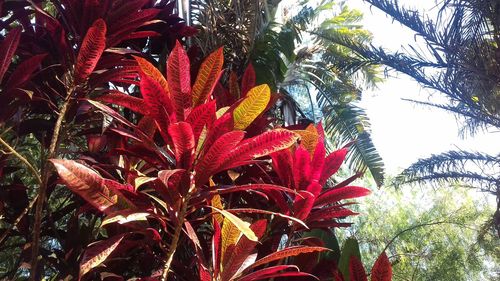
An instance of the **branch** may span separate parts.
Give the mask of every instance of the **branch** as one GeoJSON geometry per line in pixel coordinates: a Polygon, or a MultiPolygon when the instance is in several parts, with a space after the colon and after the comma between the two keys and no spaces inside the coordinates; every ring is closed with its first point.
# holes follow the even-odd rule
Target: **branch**
{"type": "Polygon", "coordinates": [[[19,153],[5,141],[0,137],[0,144],[1,144],[7,148],[13,155],[26,165],[31,172],[33,172],[33,174],[35,177],[39,185],[43,184],[42,183],[42,180],[40,174],[36,168],[24,157],[19,153]]]}
{"type": "MultiPolygon", "coordinates": [[[[47,160],[44,165],[42,176],[42,184],[41,184],[38,192],[35,213],[35,217],[33,225],[32,248],[30,276],[30,280],[35,281],[36,279],[37,268],[40,242],[41,222],[42,220],[43,210],[50,173],[50,167],[47,160]]],[[[71,95],[75,88],[70,88],[67,96],[60,110],[59,115],[54,126],[54,130],[49,149],[47,159],[50,159],[56,156],[59,144],[59,136],[63,126],[64,117],[71,102],[71,95]]]]}

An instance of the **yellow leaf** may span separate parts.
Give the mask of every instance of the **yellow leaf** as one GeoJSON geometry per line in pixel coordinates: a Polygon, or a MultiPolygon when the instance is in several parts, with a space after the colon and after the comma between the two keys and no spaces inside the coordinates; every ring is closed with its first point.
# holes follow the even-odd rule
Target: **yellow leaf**
{"type": "Polygon", "coordinates": [[[249,126],[266,108],[270,100],[271,95],[269,86],[265,84],[254,87],[250,90],[245,98],[235,109],[233,113],[234,122],[234,126],[235,130],[243,130],[249,126]]]}
{"type": "Polygon", "coordinates": [[[227,106],[225,107],[223,107],[218,110],[217,109],[216,115],[217,120],[219,118],[227,112],[227,110],[231,107],[227,106]]]}
{"type": "MultiPolygon", "coordinates": [[[[218,194],[214,196],[211,201],[212,206],[219,209],[223,209],[223,206],[222,201],[220,195],[219,196],[218,194]]],[[[222,224],[224,219],[222,215],[217,213],[213,215],[216,221],[220,224],[222,224]]],[[[210,181],[212,182],[211,178],[210,181]]]]}
{"type": "Polygon", "coordinates": [[[142,185],[148,182],[153,181],[157,178],[142,176],[140,177],[135,178],[134,182],[134,186],[136,190],[142,185]]]}
{"type": "Polygon", "coordinates": [[[255,234],[250,227],[250,223],[244,221],[239,218],[233,214],[227,211],[216,208],[211,206],[211,208],[220,213],[221,214],[233,224],[235,225],[238,230],[250,240],[256,242],[258,241],[258,237],[255,234]]]}
{"type": "Polygon", "coordinates": [[[104,219],[101,225],[101,227],[108,224],[112,223],[117,222],[120,224],[123,224],[134,221],[146,221],[148,216],[150,215],[149,213],[145,212],[134,212],[130,213],[122,212],[118,212],[110,215],[105,218],[104,219]]]}
{"type": "Polygon", "coordinates": [[[221,258],[222,264],[226,264],[224,262],[224,254],[226,253],[227,249],[230,245],[236,245],[236,244],[241,236],[242,232],[228,219],[224,217],[224,220],[221,232],[221,258]]]}
{"type": "Polygon", "coordinates": [[[305,129],[307,130],[295,130],[293,131],[299,135],[300,135],[300,142],[309,152],[311,156],[313,156],[318,142],[319,136],[316,132],[312,132],[311,130],[305,129]]]}

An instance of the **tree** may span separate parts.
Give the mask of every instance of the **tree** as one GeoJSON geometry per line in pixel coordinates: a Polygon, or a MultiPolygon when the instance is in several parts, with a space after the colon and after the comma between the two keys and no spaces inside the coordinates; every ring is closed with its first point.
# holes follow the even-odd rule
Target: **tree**
{"type": "MultiPolygon", "coordinates": [[[[443,94],[447,99],[447,103],[412,101],[421,104],[437,107],[454,113],[463,124],[462,135],[471,135],[480,130],[498,130],[500,126],[500,117],[498,109],[499,100],[498,89],[500,81],[498,74],[499,64],[498,48],[499,36],[498,4],[494,1],[456,0],[448,0],[441,3],[436,18],[432,19],[416,11],[406,9],[400,6],[397,0],[364,0],[368,3],[378,8],[403,25],[415,32],[425,43],[426,51],[414,47],[395,53],[388,53],[383,48],[359,44],[343,36],[331,36],[325,35],[328,39],[350,48],[374,64],[381,64],[408,75],[425,87],[443,94]]],[[[433,182],[439,184],[445,181],[452,182],[459,180],[466,186],[490,193],[497,198],[498,206],[490,225],[495,226],[500,236],[500,213],[499,156],[473,152],[452,151],[420,160],[404,171],[396,179],[395,184],[400,185],[405,183],[424,182],[433,182]]]]}
{"type": "Polygon", "coordinates": [[[393,280],[498,280],[499,251],[499,241],[493,233],[481,230],[489,219],[489,215],[493,210],[492,202],[477,194],[463,189],[443,189],[438,193],[429,193],[423,188],[396,190],[386,189],[374,191],[374,196],[365,199],[357,210],[363,215],[357,217],[357,223],[342,235],[351,235],[357,237],[359,242],[362,256],[368,261],[375,259],[381,251],[386,251],[393,265],[393,280]]]}
{"type": "MultiPolygon", "coordinates": [[[[370,123],[363,109],[356,105],[356,101],[360,100],[363,84],[372,85],[380,81],[376,67],[366,63],[364,58],[359,56],[344,46],[325,40],[316,34],[341,34],[358,43],[363,44],[370,42],[370,35],[358,23],[362,15],[358,11],[350,10],[345,4],[323,1],[315,6],[302,4],[292,9],[278,5],[279,1],[215,1],[205,2],[192,2],[191,12],[194,24],[200,27],[201,32],[196,40],[202,42],[203,50],[211,50],[216,48],[223,42],[230,42],[232,53],[228,54],[232,71],[242,73],[247,63],[251,62],[257,74],[257,81],[265,81],[270,84],[271,88],[284,95],[281,102],[281,116],[287,124],[296,124],[302,122],[317,122],[324,115],[325,128],[335,149],[350,143],[350,152],[348,160],[353,170],[362,172],[368,169],[379,186],[383,181],[383,163],[370,138],[370,123]]],[[[225,77],[230,80],[230,74],[225,77]]]]}

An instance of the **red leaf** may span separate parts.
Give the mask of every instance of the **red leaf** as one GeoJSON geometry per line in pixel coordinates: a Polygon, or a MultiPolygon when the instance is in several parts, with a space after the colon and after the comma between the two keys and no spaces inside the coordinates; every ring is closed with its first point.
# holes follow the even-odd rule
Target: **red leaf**
{"type": "Polygon", "coordinates": [[[194,106],[204,103],[211,94],[220,77],[224,59],[223,54],[223,49],[222,47],[217,50],[208,56],[204,61],[201,66],[192,90],[192,102],[194,106]]]}
{"type": "Polygon", "coordinates": [[[67,186],[72,191],[80,196],[93,206],[104,213],[109,214],[121,210],[129,208],[134,208],[133,204],[122,195],[113,185],[105,184],[105,180],[93,170],[75,161],[59,159],[52,159],[50,160],[55,167],[61,179],[67,186]]]}
{"type": "Polygon", "coordinates": [[[283,150],[271,154],[273,168],[279,177],[283,185],[288,187],[293,188],[294,185],[293,174],[289,172],[292,171],[293,160],[292,159],[292,154],[290,150],[283,150]]]}
{"type": "Polygon", "coordinates": [[[211,101],[211,102],[203,104],[194,108],[190,113],[186,119],[186,122],[190,123],[193,129],[193,133],[195,137],[197,143],[204,127],[210,129],[215,121],[216,115],[216,105],[215,101],[211,101]]]}
{"type": "MultiPolygon", "coordinates": [[[[266,274],[267,272],[272,270],[272,268],[268,268],[270,269],[265,269],[252,273],[243,278],[237,280],[239,281],[260,280],[266,279],[267,280],[272,280],[273,278],[280,277],[307,277],[312,278],[316,280],[320,280],[317,277],[311,274],[304,272],[284,272],[270,273],[266,274]]],[[[288,267],[292,267],[290,266],[285,266],[288,267]]],[[[284,279],[287,280],[289,279],[284,279]]]]}
{"type": "MultiPolygon", "coordinates": [[[[238,270],[244,262],[254,250],[255,246],[259,243],[249,240],[246,236],[242,236],[236,245],[236,246],[228,248],[228,252],[224,254],[226,262],[223,266],[224,270],[221,275],[221,281],[229,281],[238,270]]],[[[264,235],[267,225],[267,220],[258,220],[249,227],[259,239],[264,235]]]]}
{"type": "Polygon", "coordinates": [[[347,153],[347,149],[341,149],[332,153],[326,157],[321,175],[319,181],[318,181],[320,185],[324,186],[329,177],[336,173],[342,164],[344,160],[347,153]]]}
{"type": "Polygon", "coordinates": [[[20,38],[22,30],[22,27],[16,27],[10,31],[0,45],[0,82],[2,81],[3,77],[9,66],[16,50],[19,43],[20,38]]]}
{"type": "Polygon", "coordinates": [[[310,212],[314,205],[315,197],[312,193],[305,191],[299,191],[299,194],[301,194],[302,198],[298,197],[296,197],[293,204],[294,212],[294,216],[299,219],[301,220],[305,220],[308,216],[310,212]]]}
{"type": "Polygon", "coordinates": [[[208,179],[217,169],[225,158],[224,156],[228,151],[232,149],[243,139],[244,135],[244,131],[233,131],[227,133],[223,135],[219,138],[210,146],[208,151],[199,161],[196,165],[195,169],[196,173],[196,183],[198,187],[205,184],[208,179]]]}
{"type": "Polygon", "coordinates": [[[383,252],[378,258],[375,263],[371,271],[371,281],[391,281],[392,279],[392,267],[390,262],[385,252],[383,252]]]}
{"type": "Polygon", "coordinates": [[[215,120],[212,127],[208,132],[203,145],[202,154],[206,154],[207,151],[211,148],[215,141],[219,138],[224,134],[229,132],[233,130],[234,124],[231,113],[226,113],[219,118],[215,120]]]}
{"type": "Polygon", "coordinates": [[[359,258],[354,255],[352,255],[349,260],[349,269],[350,281],[367,281],[367,278],[365,270],[362,263],[359,259],[359,258]]]}
{"type": "Polygon", "coordinates": [[[189,170],[192,164],[194,155],[194,150],[195,142],[193,132],[191,127],[189,123],[183,122],[172,123],[168,128],[168,132],[172,140],[174,146],[176,162],[178,168],[184,168],[189,170]]]}
{"type": "MultiPolygon", "coordinates": [[[[279,272],[289,269],[293,269],[291,270],[297,271],[299,270],[297,266],[293,265],[277,265],[279,266],[274,266],[262,269],[251,273],[246,275],[239,279],[237,280],[240,281],[252,281],[257,280],[268,279],[274,277],[279,277],[284,275],[279,275],[282,274],[293,273],[295,274],[300,272],[290,272],[292,271],[284,272],[279,272]]],[[[284,276],[289,276],[290,275],[286,275],[284,276]]]]}
{"type": "Polygon", "coordinates": [[[40,54],[32,57],[26,60],[19,65],[11,75],[8,80],[5,86],[6,89],[11,89],[19,86],[26,82],[31,76],[34,71],[38,68],[40,64],[47,54],[40,54]]]}
{"type": "Polygon", "coordinates": [[[161,36],[161,34],[157,32],[153,31],[138,31],[131,33],[124,38],[123,40],[138,39],[144,38],[147,37],[157,37],[161,36]]]}
{"type": "Polygon", "coordinates": [[[118,235],[113,237],[106,240],[95,243],[86,249],[83,255],[82,260],[80,263],[80,269],[79,276],[80,278],[87,273],[104,262],[112,253],[118,246],[124,237],[124,235],[118,235]]]}
{"type": "Polygon", "coordinates": [[[141,71],[141,76],[140,87],[143,98],[150,116],[156,121],[159,129],[165,141],[169,139],[168,135],[166,134],[166,130],[170,124],[170,120],[169,116],[173,111],[172,104],[168,95],[163,89],[161,85],[156,81],[151,78],[147,75],[141,71]]]}
{"type": "Polygon", "coordinates": [[[133,111],[144,115],[148,115],[147,109],[145,105],[144,100],[121,92],[116,90],[110,90],[110,94],[107,94],[96,98],[95,100],[114,104],[120,106],[127,108],[133,111]]]}
{"type": "Polygon", "coordinates": [[[127,16],[120,18],[117,22],[119,23],[110,24],[110,35],[107,44],[110,47],[114,46],[126,39],[127,39],[127,36],[140,27],[155,22],[150,20],[155,18],[161,10],[152,8],[154,9],[147,9],[133,12],[134,17],[127,16]]]}
{"type": "Polygon", "coordinates": [[[237,74],[233,71],[231,71],[228,83],[229,93],[233,100],[234,99],[239,99],[241,95],[240,93],[240,89],[238,83],[238,78],[237,74]]]}
{"type": "MultiPolygon", "coordinates": [[[[325,158],[326,152],[324,144],[324,140],[320,137],[316,146],[316,150],[315,148],[314,153],[311,163],[311,174],[310,181],[313,182],[317,181],[319,182],[323,169],[325,161],[325,158]]],[[[319,194],[315,194],[316,197],[319,194]]]]}
{"type": "Polygon", "coordinates": [[[353,186],[347,186],[341,188],[329,189],[321,194],[315,202],[315,206],[317,207],[325,205],[332,204],[341,200],[355,198],[365,196],[371,193],[370,190],[363,187],[353,186]]]}
{"type": "Polygon", "coordinates": [[[280,260],[287,257],[297,256],[297,255],[315,252],[330,251],[330,249],[322,247],[302,246],[292,246],[277,252],[267,255],[267,256],[256,261],[250,268],[254,268],[274,261],[280,260]]]}
{"type": "Polygon", "coordinates": [[[248,185],[232,186],[224,188],[219,188],[214,190],[209,193],[214,194],[218,194],[220,195],[234,192],[247,191],[252,191],[259,190],[268,191],[273,190],[287,192],[285,193],[297,194],[294,190],[281,186],[269,184],[246,184],[248,185]]]}
{"type": "Polygon", "coordinates": [[[252,64],[250,63],[245,70],[245,71],[242,78],[241,85],[241,95],[244,97],[251,88],[255,87],[256,81],[256,76],[255,71],[252,64]]]}
{"type": "Polygon", "coordinates": [[[107,29],[105,21],[102,19],[97,19],[93,24],[88,30],[85,36],[78,54],[75,67],[74,78],[76,83],[80,83],[84,81],[93,71],[106,47],[106,33],[107,29]]]}
{"type": "Polygon", "coordinates": [[[308,185],[310,180],[311,168],[311,157],[309,153],[303,146],[304,145],[300,145],[295,151],[293,168],[294,182],[295,189],[300,190],[305,190],[308,185]]]}
{"type": "Polygon", "coordinates": [[[348,216],[358,215],[359,214],[348,209],[343,208],[339,208],[336,206],[332,206],[334,207],[327,208],[323,208],[319,210],[313,212],[309,218],[309,221],[314,221],[329,220],[337,218],[347,217],[348,216]]]}
{"type": "Polygon", "coordinates": [[[191,98],[190,63],[186,52],[180,43],[176,40],[176,45],[170,54],[167,63],[167,79],[170,93],[174,99],[176,115],[178,121],[184,121],[184,109],[191,106],[191,98]]]}
{"type": "Polygon", "coordinates": [[[277,129],[265,132],[255,137],[246,140],[241,143],[224,156],[225,160],[220,166],[218,170],[223,170],[233,168],[241,165],[250,160],[270,154],[274,152],[288,148],[297,141],[298,137],[294,132],[283,129],[277,129]]]}

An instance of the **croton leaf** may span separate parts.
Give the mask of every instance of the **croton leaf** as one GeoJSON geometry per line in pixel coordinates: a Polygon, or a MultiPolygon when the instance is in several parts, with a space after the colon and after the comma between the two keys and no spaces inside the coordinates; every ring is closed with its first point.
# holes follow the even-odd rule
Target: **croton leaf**
{"type": "Polygon", "coordinates": [[[82,259],[80,263],[80,270],[79,274],[80,278],[93,269],[101,264],[111,255],[113,251],[117,248],[124,237],[124,235],[118,235],[103,241],[97,242],[89,246],[85,251],[83,255],[82,259]]]}
{"type": "Polygon", "coordinates": [[[173,143],[175,152],[175,156],[178,168],[182,168],[189,169],[192,165],[194,153],[195,143],[193,132],[191,127],[189,123],[185,122],[178,122],[170,125],[168,131],[173,143]]]}
{"type": "Polygon", "coordinates": [[[133,111],[144,115],[148,115],[147,108],[145,105],[144,100],[121,92],[116,90],[110,90],[110,93],[95,98],[95,100],[103,102],[110,103],[127,108],[133,111]]]}
{"type": "Polygon", "coordinates": [[[391,281],[392,279],[392,267],[390,262],[385,252],[382,252],[380,256],[377,259],[371,271],[371,281],[391,281]]]}
{"type": "Polygon", "coordinates": [[[320,195],[315,202],[315,206],[321,206],[331,204],[340,201],[340,200],[356,198],[365,196],[371,193],[371,191],[363,187],[353,186],[346,186],[339,188],[329,189],[320,195]]]}
{"type": "Polygon", "coordinates": [[[227,211],[213,207],[211,205],[211,208],[223,215],[225,219],[226,219],[230,222],[245,236],[251,241],[258,241],[258,237],[256,235],[252,230],[250,227],[250,223],[244,221],[239,218],[233,214],[227,211]]]}
{"type": "Polygon", "coordinates": [[[39,54],[27,59],[20,64],[15,70],[9,78],[5,86],[6,89],[11,89],[17,87],[27,81],[31,76],[34,71],[38,68],[40,64],[46,56],[48,54],[39,54]]]}
{"type": "Polygon", "coordinates": [[[280,277],[309,277],[318,280],[315,276],[308,273],[298,271],[298,267],[293,265],[277,265],[279,266],[274,266],[262,269],[248,274],[237,280],[240,281],[244,281],[265,280],[263,279],[269,280],[273,278],[280,277]],[[293,270],[294,271],[290,271],[290,269],[293,270]]]}
{"type": "Polygon", "coordinates": [[[328,155],[325,159],[322,173],[321,174],[319,181],[318,181],[320,185],[324,186],[326,183],[329,177],[330,177],[338,171],[342,164],[345,158],[347,153],[347,149],[342,149],[335,151],[328,155]]]}
{"type": "Polygon", "coordinates": [[[350,281],[367,281],[367,278],[366,273],[364,267],[362,263],[358,257],[354,255],[352,255],[349,260],[349,267],[350,281]]]}
{"type": "Polygon", "coordinates": [[[210,129],[212,125],[215,120],[216,114],[216,101],[210,101],[212,102],[205,103],[201,105],[194,108],[186,118],[186,122],[190,123],[193,129],[193,133],[195,137],[195,140],[199,141],[198,140],[204,128],[210,129]]]}
{"type": "Polygon", "coordinates": [[[255,137],[245,140],[229,152],[224,157],[224,161],[218,170],[224,170],[236,167],[244,164],[248,161],[253,159],[271,154],[271,153],[285,149],[289,147],[295,143],[298,137],[296,134],[291,131],[283,129],[277,129],[265,132],[255,137]]]}
{"type": "Polygon", "coordinates": [[[145,59],[137,56],[133,56],[137,63],[140,68],[141,71],[159,84],[163,90],[166,95],[170,96],[169,89],[167,81],[163,75],[155,66],[145,59]]]}
{"type": "Polygon", "coordinates": [[[306,246],[292,246],[294,247],[289,247],[280,251],[270,254],[256,261],[250,268],[254,268],[274,261],[280,260],[284,258],[295,256],[303,254],[317,252],[330,251],[330,249],[322,247],[306,246]]]}
{"type": "MultiPolygon", "coordinates": [[[[242,236],[235,247],[230,247],[228,252],[224,255],[227,255],[226,262],[227,263],[223,263],[220,281],[228,281],[234,279],[236,273],[242,271],[251,264],[245,263],[249,258],[254,250],[258,242],[250,240],[246,236],[242,236]]],[[[267,220],[258,220],[251,225],[250,228],[253,232],[257,238],[261,238],[264,234],[266,230],[267,226],[267,220]]],[[[251,258],[255,261],[254,257],[251,258]]]]}
{"type": "Polygon", "coordinates": [[[200,160],[196,165],[195,169],[196,173],[196,182],[197,186],[205,184],[208,179],[217,169],[221,164],[224,159],[224,155],[233,148],[243,139],[244,135],[244,131],[233,131],[225,134],[215,141],[208,151],[200,160]]]}
{"type": "Polygon", "coordinates": [[[236,226],[235,224],[231,222],[228,218],[224,218],[224,219],[221,231],[221,259],[224,264],[225,259],[224,258],[228,248],[231,245],[236,245],[242,233],[236,226]]]}
{"type": "Polygon", "coordinates": [[[106,47],[106,33],[107,29],[105,21],[102,19],[97,19],[88,30],[84,38],[80,49],[78,55],[75,68],[74,77],[76,83],[80,83],[84,81],[93,71],[106,47]]]}
{"type": "Polygon", "coordinates": [[[256,76],[254,68],[252,64],[253,63],[250,63],[245,70],[245,71],[242,78],[241,85],[241,92],[242,96],[246,96],[246,95],[251,88],[255,87],[256,81],[256,76]]]}
{"type": "Polygon", "coordinates": [[[237,74],[233,71],[231,71],[229,77],[228,85],[229,91],[229,95],[234,98],[232,99],[238,100],[241,95],[240,93],[240,89],[238,83],[238,78],[237,74]]]}
{"type": "Polygon", "coordinates": [[[243,130],[247,128],[266,108],[270,100],[271,95],[269,86],[265,84],[253,88],[249,91],[247,95],[243,100],[234,110],[233,114],[234,122],[234,126],[236,130],[243,130]]]}
{"type": "Polygon", "coordinates": [[[223,48],[221,47],[206,58],[200,67],[198,74],[192,89],[192,102],[193,106],[199,105],[205,102],[212,92],[220,77],[223,64],[224,60],[223,53],[223,48]]]}
{"type": "Polygon", "coordinates": [[[0,45],[0,82],[2,81],[3,77],[7,70],[10,64],[19,43],[20,37],[21,37],[22,27],[16,27],[10,31],[0,45]]]}
{"type": "Polygon", "coordinates": [[[191,106],[191,98],[190,63],[186,52],[180,43],[176,40],[176,45],[170,54],[167,63],[167,78],[169,89],[175,105],[175,110],[178,121],[184,121],[184,109],[191,106]]]}
{"type": "Polygon", "coordinates": [[[171,122],[170,116],[173,112],[172,104],[169,96],[164,90],[159,82],[144,73],[141,73],[140,89],[144,99],[149,115],[156,121],[159,130],[166,142],[170,137],[166,133],[168,126],[171,122]]]}
{"type": "Polygon", "coordinates": [[[109,214],[125,209],[134,207],[132,203],[127,199],[112,185],[106,184],[105,180],[97,173],[84,165],[72,160],[54,159],[50,160],[55,167],[61,179],[67,186],[71,190],[80,196],[93,206],[104,213],[109,214]]]}

